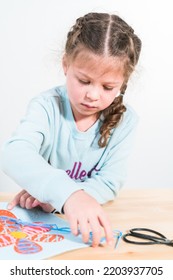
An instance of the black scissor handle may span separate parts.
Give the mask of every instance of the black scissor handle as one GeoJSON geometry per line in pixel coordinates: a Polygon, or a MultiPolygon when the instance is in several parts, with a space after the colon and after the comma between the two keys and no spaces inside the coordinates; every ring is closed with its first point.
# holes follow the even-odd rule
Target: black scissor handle
{"type": "Polygon", "coordinates": [[[123,239],[124,241],[132,244],[145,245],[159,244],[163,244],[170,245],[170,241],[162,234],[156,231],[146,228],[132,228],[127,234],[123,235],[123,239]],[[132,240],[129,238],[127,237],[134,237],[146,240],[147,241],[136,241],[132,240]],[[146,231],[152,233],[153,233],[158,236],[149,235],[144,233],[142,233],[142,231],[146,231]]]}
{"type": "MultiPolygon", "coordinates": [[[[151,233],[155,233],[153,234],[158,235],[156,236],[151,236],[149,237],[159,239],[161,238],[157,237],[158,236],[160,236],[162,238],[166,240],[167,238],[162,234],[154,230],[146,228],[134,228],[129,231],[134,237],[134,233],[135,235],[139,234],[140,235],[144,235],[144,236],[146,235],[141,233],[142,231],[146,231],[151,233]]],[[[145,236],[149,236],[150,235],[147,235],[145,236]]]]}
{"type": "Polygon", "coordinates": [[[159,243],[161,242],[156,242],[156,241],[150,238],[151,239],[147,238],[147,239],[143,237],[139,236],[135,236],[130,233],[126,233],[128,234],[123,235],[123,237],[122,237],[125,242],[138,245],[150,245],[159,243]],[[129,237],[137,237],[139,238],[147,240],[145,241],[134,241],[128,238],[129,237]],[[149,240],[151,241],[148,241],[149,240]]]}

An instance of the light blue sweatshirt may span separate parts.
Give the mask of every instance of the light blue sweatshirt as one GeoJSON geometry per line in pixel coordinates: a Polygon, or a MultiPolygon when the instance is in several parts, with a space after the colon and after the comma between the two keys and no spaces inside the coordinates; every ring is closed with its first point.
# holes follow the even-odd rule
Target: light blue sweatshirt
{"type": "Polygon", "coordinates": [[[92,127],[85,132],[82,132],[77,129],[68,98],[65,86],[60,86],[47,91],[41,94],[32,100],[29,105],[25,116],[21,121],[16,131],[8,141],[4,145],[1,154],[1,166],[2,170],[24,189],[28,191],[32,196],[43,202],[52,204],[57,210],[61,212],[63,205],[70,195],[76,191],[82,189],[92,196],[101,204],[114,199],[119,190],[122,186],[126,177],[127,161],[131,148],[135,129],[138,119],[137,115],[131,107],[127,106],[127,110],[124,114],[123,118],[118,127],[114,129],[111,137],[107,146],[103,148],[98,147],[98,141],[100,137],[99,130],[102,121],[98,120],[92,127]]]}

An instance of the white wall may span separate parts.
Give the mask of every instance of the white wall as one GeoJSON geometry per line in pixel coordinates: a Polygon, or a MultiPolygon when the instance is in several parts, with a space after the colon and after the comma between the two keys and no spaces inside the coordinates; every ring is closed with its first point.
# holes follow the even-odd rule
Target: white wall
{"type": "MultiPolygon", "coordinates": [[[[117,13],[131,24],[144,43],[139,66],[130,83],[127,93],[127,100],[135,109],[140,117],[133,153],[129,162],[129,175],[125,186],[138,188],[165,187],[173,187],[173,176],[172,172],[173,160],[173,92],[172,88],[173,50],[173,20],[171,4],[171,0],[160,1],[142,0],[94,0],[90,1],[72,0],[24,0],[0,0],[0,119],[0,147],[15,129],[20,119],[23,115],[30,99],[41,91],[62,83],[64,79],[61,70],[61,56],[67,32],[77,17],[91,11],[117,13]]],[[[21,189],[13,181],[0,171],[0,191],[17,191],[21,189]]]]}

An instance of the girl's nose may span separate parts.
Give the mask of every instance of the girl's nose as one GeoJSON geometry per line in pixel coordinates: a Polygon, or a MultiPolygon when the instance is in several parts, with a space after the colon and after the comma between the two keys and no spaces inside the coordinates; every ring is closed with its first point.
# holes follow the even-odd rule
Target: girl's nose
{"type": "Polygon", "coordinates": [[[88,90],[86,93],[86,97],[88,100],[95,101],[99,99],[100,95],[99,89],[90,89],[92,90],[88,90]]]}

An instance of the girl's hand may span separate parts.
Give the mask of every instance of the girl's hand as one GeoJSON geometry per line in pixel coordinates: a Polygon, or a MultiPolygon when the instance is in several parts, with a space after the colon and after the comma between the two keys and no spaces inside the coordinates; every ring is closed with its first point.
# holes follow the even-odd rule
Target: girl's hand
{"type": "Polygon", "coordinates": [[[29,194],[27,191],[23,190],[17,194],[14,198],[8,205],[8,210],[12,210],[16,205],[20,205],[20,207],[28,209],[31,209],[37,206],[39,206],[46,212],[50,212],[54,210],[54,207],[49,204],[45,203],[42,203],[29,194]]]}
{"type": "Polygon", "coordinates": [[[64,212],[70,224],[71,231],[74,235],[78,235],[79,231],[78,230],[78,226],[82,236],[83,242],[88,242],[89,236],[91,230],[93,235],[92,240],[92,246],[95,247],[99,245],[102,234],[102,229],[103,229],[108,244],[113,244],[113,235],[111,227],[107,216],[100,204],[92,197],[82,190],[81,190],[72,194],[67,200],[64,205],[64,212]]]}

